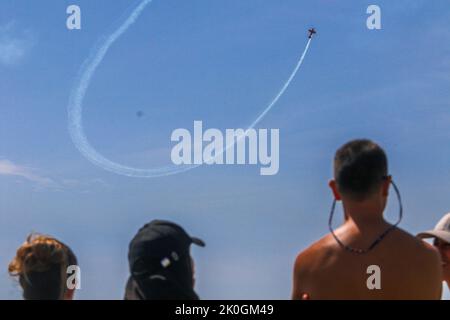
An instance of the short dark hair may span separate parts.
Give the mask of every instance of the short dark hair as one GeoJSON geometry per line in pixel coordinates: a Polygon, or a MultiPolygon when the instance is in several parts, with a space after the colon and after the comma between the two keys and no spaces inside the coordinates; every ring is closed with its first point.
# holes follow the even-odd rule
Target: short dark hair
{"type": "Polygon", "coordinates": [[[383,149],[371,140],[363,139],[357,139],[349,142],[340,147],[335,154],[334,163],[334,175],[339,191],[343,194],[345,194],[356,200],[363,200],[373,193],[381,184],[383,180],[388,174],[388,164],[386,155],[383,149]]]}

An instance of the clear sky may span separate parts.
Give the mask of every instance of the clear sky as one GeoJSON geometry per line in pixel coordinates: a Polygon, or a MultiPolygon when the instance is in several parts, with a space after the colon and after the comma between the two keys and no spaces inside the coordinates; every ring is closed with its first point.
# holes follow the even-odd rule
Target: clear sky
{"type": "MultiPolygon", "coordinates": [[[[82,0],[60,1],[2,0],[0,6],[0,299],[20,298],[20,291],[7,274],[7,264],[30,231],[52,234],[68,243],[78,256],[82,272],[82,289],[76,294],[80,299],[121,299],[127,275],[127,248],[130,240],[140,226],[155,218],[172,219],[206,241],[207,248],[193,248],[197,272],[198,292],[202,298],[225,298],[284,299],[290,297],[292,265],[297,253],[327,232],[327,218],[332,199],[327,183],[332,173],[331,161],[336,148],[350,139],[364,137],[378,141],[388,153],[390,170],[402,193],[405,215],[402,227],[413,233],[432,228],[441,216],[450,210],[450,89],[450,13],[448,0],[344,1],[191,0],[187,1],[155,0],[132,27],[111,49],[95,74],[84,103],[84,127],[91,143],[108,158],[127,165],[147,168],[170,164],[171,132],[178,127],[192,130],[194,120],[202,120],[206,128],[239,128],[250,124],[277,93],[295,65],[307,41],[307,29],[314,25],[318,31],[300,71],[284,96],[257,127],[280,129],[280,172],[274,176],[259,176],[259,166],[203,166],[182,174],[162,178],[140,179],[116,175],[93,165],[80,154],[70,139],[67,127],[67,107],[70,93],[81,65],[96,44],[115,29],[140,1],[134,0],[82,0]],[[82,13],[82,29],[70,31],[66,28],[66,7],[71,4],[80,5],[82,13]],[[382,30],[367,30],[366,10],[369,4],[378,4],[382,11],[382,30]]],[[[392,220],[396,218],[397,204],[392,198],[386,216],[392,220]]]]}

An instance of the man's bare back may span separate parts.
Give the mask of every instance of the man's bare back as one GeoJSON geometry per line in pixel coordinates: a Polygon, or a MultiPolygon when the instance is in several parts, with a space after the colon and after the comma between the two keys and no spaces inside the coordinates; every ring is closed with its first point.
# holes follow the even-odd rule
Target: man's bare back
{"type": "MultiPolygon", "coordinates": [[[[441,299],[441,270],[439,254],[429,245],[396,227],[374,249],[367,253],[359,255],[348,251],[341,247],[330,234],[326,236],[301,253],[296,260],[294,270],[294,278],[293,299],[436,299],[441,299]],[[381,289],[369,289],[367,282],[371,275],[368,271],[368,267],[374,265],[380,268],[381,289]]],[[[351,223],[346,223],[336,231],[336,235],[345,243],[355,248],[366,248],[378,233],[390,225],[380,226],[379,230],[375,229],[362,237],[361,232],[351,223]]]]}

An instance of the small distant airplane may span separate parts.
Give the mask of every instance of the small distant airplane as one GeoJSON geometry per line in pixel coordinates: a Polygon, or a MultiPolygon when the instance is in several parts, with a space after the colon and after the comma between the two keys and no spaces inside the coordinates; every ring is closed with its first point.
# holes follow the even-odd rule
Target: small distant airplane
{"type": "Polygon", "coordinates": [[[317,33],[315,29],[316,28],[312,28],[308,30],[309,34],[308,38],[310,39],[314,36],[313,35],[317,33]]]}
{"type": "Polygon", "coordinates": [[[136,112],[136,116],[139,118],[142,118],[144,116],[144,112],[141,110],[140,110],[136,112]]]}

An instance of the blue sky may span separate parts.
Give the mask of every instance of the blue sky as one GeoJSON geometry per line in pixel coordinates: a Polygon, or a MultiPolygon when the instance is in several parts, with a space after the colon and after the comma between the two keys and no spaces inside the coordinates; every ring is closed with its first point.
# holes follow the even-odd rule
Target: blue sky
{"type": "MultiPolygon", "coordinates": [[[[307,28],[313,25],[319,30],[301,70],[284,96],[258,127],[280,129],[280,172],[274,176],[259,176],[259,166],[207,166],[165,178],[139,179],[115,175],[93,165],[80,154],[71,141],[67,128],[67,106],[70,93],[81,65],[96,44],[114,30],[139,1],[120,0],[112,1],[100,0],[46,1],[3,0],[0,6],[0,267],[0,299],[20,298],[20,292],[5,272],[7,264],[29,232],[36,231],[54,235],[69,243],[79,257],[82,273],[82,286],[78,298],[121,299],[127,274],[127,245],[141,224],[156,218],[171,219],[183,225],[188,231],[205,239],[207,248],[192,250],[197,264],[198,292],[202,298],[227,298],[282,299],[290,297],[292,264],[296,254],[327,231],[326,222],[332,198],[327,186],[331,173],[331,159],[337,147],[352,138],[367,137],[379,142],[388,152],[391,172],[401,190],[405,209],[404,228],[413,233],[431,228],[443,214],[449,211],[450,171],[450,126],[450,37],[448,1],[341,1],[193,0],[189,1],[155,0],[132,27],[111,49],[95,74],[84,103],[84,127],[90,141],[102,154],[117,162],[144,168],[170,164],[170,133],[177,128],[192,128],[194,120],[201,120],[207,128],[240,128],[251,123],[278,91],[289,75],[305,45],[307,28]],[[66,7],[71,4],[80,5],[82,12],[82,31],[69,31],[66,27],[66,7]],[[366,28],[366,9],[369,4],[378,4],[382,11],[382,30],[371,31],[366,28]],[[138,110],[145,112],[143,117],[135,117],[138,110]]],[[[387,217],[395,220],[397,205],[392,198],[387,217]]]]}

